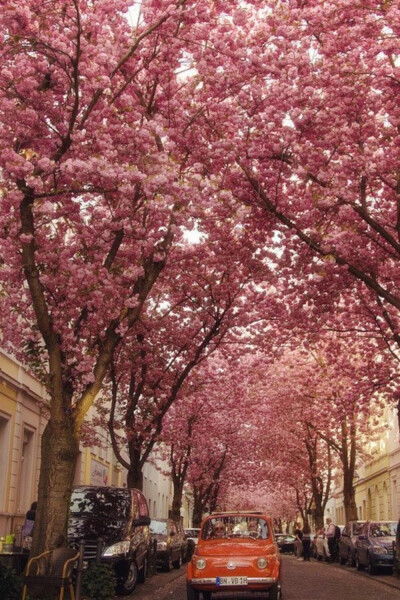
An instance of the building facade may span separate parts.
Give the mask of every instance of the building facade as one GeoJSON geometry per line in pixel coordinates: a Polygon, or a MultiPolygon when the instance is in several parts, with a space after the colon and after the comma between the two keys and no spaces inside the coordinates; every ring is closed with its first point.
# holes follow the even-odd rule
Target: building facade
{"type": "MultiPolygon", "coordinates": [[[[37,495],[40,464],[40,439],[46,424],[46,392],[44,387],[20,364],[0,349],[0,536],[15,532],[18,541],[26,512],[37,495]]],[[[97,436],[101,445],[94,447],[81,447],[75,475],[75,484],[126,486],[126,470],[118,464],[113,453],[107,432],[98,427],[97,436]]],[[[161,473],[159,469],[151,464],[146,464],[144,468],[144,482],[143,491],[148,503],[151,517],[167,518],[172,502],[172,484],[170,479],[161,473]]]]}
{"type": "MultiPolygon", "coordinates": [[[[399,432],[399,421],[397,411],[393,408],[388,408],[385,415],[386,426],[377,440],[369,443],[367,450],[370,458],[362,463],[357,469],[355,481],[355,495],[358,520],[388,520],[397,521],[400,517],[400,455],[399,432]]],[[[345,515],[342,492],[339,485],[328,503],[325,516],[333,519],[335,523],[341,525],[345,525],[345,515]]]]}

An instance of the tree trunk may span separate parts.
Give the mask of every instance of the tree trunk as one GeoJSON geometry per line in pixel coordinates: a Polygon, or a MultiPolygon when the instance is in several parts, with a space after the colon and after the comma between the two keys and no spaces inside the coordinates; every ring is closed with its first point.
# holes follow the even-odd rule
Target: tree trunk
{"type": "Polygon", "coordinates": [[[74,479],[76,464],[79,452],[79,438],[75,430],[73,420],[67,414],[62,421],[58,422],[54,419],[50,419],[45,428],[41,442],[41,466],[38,493],[38,510],[36,515],[31,553],[31,557],[37,555],[44,551],[66,543],[67,537],[67,528],[70,498],[74,479]]]}
{"type": "Polygon", "coordinates": [[[183,481],[178,483],[174,480],[174,490],[173,495],[172,508],[170,512],[172,520],[179,521],[181,517],[182,498],[183,492],[183,481]]]}
{"type": "Polygon", "coordinates": [[[354,478],[356,459],[356,427],[354,417],[350,420],[350,426],[349,428],[346,420],[343,421],[341,426],[342,434],[342,448],[341,457],[343,468],[343,492],[346,521],[353,520],[357,520],[357,508],[355,499],[354,478]]]}
{"type": "Polygon", "coordinates": [[[344,478],[343,491],[345,514],[346,522],[358,519],[357,512],[357,507],[355,499],[355,491],[353,483],[353,471],[344,472],[344,478]]]}
{"type": "Polygon", "coordinates": [[[194,505],[192,519],[193,527],[197,528],[200,527],[203,515],[203,504],[201,496],[195,494],[194,497],[194,505]]]}
{"type": "Polygon", "coordinates": [[[127,485],[129,489],[135,488],[143,492],[143,476],[141,458],[140,454],[140,450],[135,446],[129,444],[129,451],[130,467],[127,476],[127,485]]]}
{"type": "Polygon", "coordinates": [[[131,459],[130,467],[128,472],[127,479],[127,485],[129,489],[135,488],[138,490],[143,491],[143,475],[142,466],[140,461],[140,457],[138,457],[136,452],[132,453],[129,450],[129,455],[131,459]],[[135,460],[131,461],[133,456],[135,456],[135,460]]]}
{"type": "Polygon", "coordinates": [[[324,509],[321,504],[316,503],[315,514],[315,526],[316,530],[320,529],[324,527],[324,509]]]}

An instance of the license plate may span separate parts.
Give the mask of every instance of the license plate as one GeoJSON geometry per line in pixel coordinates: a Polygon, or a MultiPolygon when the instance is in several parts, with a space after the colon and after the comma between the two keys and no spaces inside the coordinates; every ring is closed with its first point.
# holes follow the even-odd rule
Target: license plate
{"type": "Polygon", "coordinates": [[[219,586],[240,586],[247,585],[248,581],[247,582],[247,577],[243,576],[231,576],[229,577],[217,577],[216,580],[216,585],[219,586]]]}

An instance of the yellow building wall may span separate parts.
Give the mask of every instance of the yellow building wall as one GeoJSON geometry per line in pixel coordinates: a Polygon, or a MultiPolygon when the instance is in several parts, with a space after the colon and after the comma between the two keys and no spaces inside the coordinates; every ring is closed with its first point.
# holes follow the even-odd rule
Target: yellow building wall
{"type": "Polygon", "coordinates": [[[355,483],[355,494],[358,513],[359,518],[365,520],[397,520],[397,516],[393,515],[392,499],[390,491],[389,464],[389,458],[387,453],[378,457],[374,460],[364,465],[363,477],[355,483]]]}

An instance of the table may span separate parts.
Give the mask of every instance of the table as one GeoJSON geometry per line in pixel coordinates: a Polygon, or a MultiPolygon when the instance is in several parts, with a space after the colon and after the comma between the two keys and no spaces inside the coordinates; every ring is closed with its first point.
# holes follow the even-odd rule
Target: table
{"type": "Polygon", "coordinates": [[[16,572],[19,576],[23,571],[27,563],[29,556],[28,552],[16,551],[14,552],[0,553],[0,563],[8,567],[13,568],[16,572]]]}

